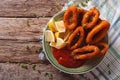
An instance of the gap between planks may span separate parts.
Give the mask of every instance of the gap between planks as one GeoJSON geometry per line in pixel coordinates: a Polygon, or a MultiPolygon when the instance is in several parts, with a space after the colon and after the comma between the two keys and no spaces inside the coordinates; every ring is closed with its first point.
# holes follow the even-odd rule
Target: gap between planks
{"type": "Polygon", "coordinates": [[[26,17],[26,18],[35,17],[48,17],[53,16],[53,15],[61,10],[65,4],[66,3],[69,1],[65,0],[48,0],[50,1],[46,0],[3,0],[5,1],[1,0],[0,1],[0,17],[14,17],[12,18],[19,17],[23,17],[21,18],[26,17]]]}
{"type": "Polygon", "coordinates": [[[49,19],[50,18],[0,18],[0,62],[16,62],[14,63],[18,62],[23,63],[21,62],[26,63],[38,63],[40,62],[40,58],[39,60],[37,51],[38,50],[42,48],[42,42],[39,41],[39,38],[43,36],[43,31],[49,19]]]}

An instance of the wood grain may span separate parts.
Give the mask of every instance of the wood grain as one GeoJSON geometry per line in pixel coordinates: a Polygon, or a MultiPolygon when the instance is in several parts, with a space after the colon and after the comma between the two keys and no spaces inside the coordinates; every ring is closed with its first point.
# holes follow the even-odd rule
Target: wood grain
{"type": "Polygon", "coordinates": [[[0,0],[0,16],[3,17],[34,17],[38,16],[36,17],[40,16],[38,17],[52,16],[57,12],[61,10],[64,5],[67,1],[68,0],[0,0]]]}
{"type": "Polygon", "coordinates": [[[5,63],[0,63],[0,80],[83,80],[80,76],[76,75],[71,75],[63,73],[56,69],[51,65],[49,63],[48,65],[44,64],[36,64],[35,70],[32,69],[33,65],[29,64],[23,64],[26,65],[28,69],[25,69],[21,67],[22,64],[5,63]],[[52,79],[51,77],[50,75],[52,75],[52,79]],[[38,71],[39,69],[40,73],[38,71]]]}
{"type": "Polygon", "coordinates": [[[0,18],[0,62],[8,62],[6,61],[12,62],[16,62],[33,63],[39,63],[40,61],[38,57],[39,52],[38,54],[37,52],[39,48],[40,50],[42,47],[42,42],[39,41],[39,38],[42,37],[43,33],[43,29],[44,29],[46,24],[49,19],[50,18],[0,18]]]}
{"type": "Polygon", "coordinates": [[[50,64],[42,63],[38,57],[39,53],[35,51],[38,50],[42,48],[42,42],[38,39],[43,36],[43,31],[45,27],[46,24],[51,17],[52,16],[56,13],[61,10],[65,3],[67,3],[68,0],[0,0],[0,80],[82,80],[82,78],[78,75],[72,75],[61,72],[54,67],[50,64]],[[26,64],[28,69],[21,68],[21,64],[24,64],[22,63],[26,64]],[[35,70],[33,70],[32,65],[33,63],[37,65],[35,70]],[[54,75],[53,76],[53,79],[49,79],[51,78],[45,73],[50,74],[54,75]],[[20,17],[21,18],[16,18],[16,17],[20,17]],[[37,71],[39,70],[40,72],[37,71]]]}

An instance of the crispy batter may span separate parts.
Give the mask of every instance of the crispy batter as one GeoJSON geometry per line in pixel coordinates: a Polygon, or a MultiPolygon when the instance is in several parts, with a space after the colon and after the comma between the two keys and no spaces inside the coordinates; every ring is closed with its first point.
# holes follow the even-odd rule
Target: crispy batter
{"type": "Polygon", "coordinates": [[[100,56],[105,55],[109,47],[107,43],[104,42],[100,42],[96,44],[96,46],[101,47],[103,48],[99,48],[100,50],[100,54],[97,56],[100,56]]]}
{"type": "Polygon", "coordinates": [[[107,33],[108,30],[110,26],[110,23],[108,21],[104,20],[102,20],[99,24],[94,27],[88,34],[86,38],[86,43],[91,44],[95,44],[102,40],[107,33]]]}
{"type": "Polygon", "coordinates": [[[78,49],[73,50],[71,55],[76,59],[81,59],[82,60],[87,59],[91,59],[96,57],[96,54],[97,56],[100,52],[100,51],[98,47],[94,45],[89,45],[91,46],[85,46],[81,48],[76,48],[78,49]]]}
{"type": "Polygon", "coordinates": [[[108,49],[108,44],[104,42],[101,42],[102,40],[105,36],[106,35],[108,30],[110,26],[110,23],[109,22],[105,20],[101,20],[99,17],[100,14],[99,10],[94,7],[87,11],[81,8],[79,9],[75,6],[71,6],[65,11],[63,19],[64,20],[64,24],[67,30],[73,31],[69,36],[67,40],[67,48],[71,51],[71,56],[75,59],[86,60],[100,57],[101,56],[105,55],[108,49]]]}
{"type": "Polygon", "coordinates": [[[65,11],[64,18],[64,23],[65,27],[69,30],[75,29],[75,27],[76,27],[78,23],[78,18],[77,20],[78,16],[78,10],[76,6],[71,6],[65,11]]]}
{"type": "Polygon", "coordinates": [[[99,19],[99,14],[100,16],[99,10],[98,10],[94,7],[92,8],[88,11],[87,11],[83,17],[82,22],[81,21],[82,25],[87,25],[85,27],[86,29],[93,28],[95,24],[96,24],[99,19]]]}
{"type": "Polygon", "coordinates": [[[83,18],[83,16],[86,12],[83,8],[79,8],[81,9],[78,9],[78,26],[81,26],[82,25],[81,22],[83,18]]]}
{"type": "Polygon", "coordinates": [[[83,27],[80,26],[76,28],[71,34],[68,39],[68,46],[70,50],[76,49],[76,48],[80,46],[84,38],[84,31],[83,27]],[[75,36],[77,36],[78,33],[79,36],[77,41],[73,46],[72,44],[73,39],[74,41],[75,36]]]}

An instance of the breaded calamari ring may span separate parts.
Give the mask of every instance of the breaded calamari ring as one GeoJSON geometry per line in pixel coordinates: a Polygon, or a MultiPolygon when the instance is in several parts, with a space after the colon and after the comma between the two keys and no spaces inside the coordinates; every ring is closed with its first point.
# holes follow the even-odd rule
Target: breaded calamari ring
{"type": "Polygon", "coordinates": [[[81,26],[80,26],[76,28],[70,35],[68,39],[68,48],[71,50],[75,49],[80,46],[84,38],[84,28],[81,26]],[[75,37],[76,36],[78,35],[79,36],[77,41],[73,46],[72,43],[75,37]]]}
{"type": "Polygon", "coordinates": [[[100,52],[99,48],[98,47],[94,45],[89,45],[91,46],[85,46],[81,48],[78,48],[72,51],[71,55],[75,58],[73,59],[79,59],[83,60],[88,59],[96,58],[96,57],[100,52]]]}
{"type": "Polygon", "coordinates": [[[86,11],[84,9],[80,8],[79,10],[78,8],[78,26],[82,25],[81,24],[82,18],[83,20],[83,15],[84,15],[86,11]]]}
{"type": "Polygon", "coordinates": [[[94,7],[92,8],[84,14],[82,21],[81,20],[82,26],[85,26],[85,29],[93,28],[95,24],[96,24],[99,19],[100,12],[98,11],[100,10],[98,10],[94,7]]]}
{"type": "Polygon", "coordinates": [[[107,43],[103,42],[100,42],[95,45],[101,48],[99,48],[100,50],[100,54],[98,55],[102,56],[100,55],[105,55],[109,47],[107,43]]]}
{"type": "Polygon", "coordinates": [[[99,42],[99,41],[103,39],[107,32],[110,26],[110,23],[108,21],[104,20],[101,20],[103,21],[99,21],[101,22],[93,28],[88,34],[86,38],[86,43],[90,44],[94,44],[99,42]]]}
{"type": "Polygon", "coordinates": [[[78,23],[78,18],[77,20],[78,16],[78,10],[76,6],[71,6],[65,11],[64,15],[64,19],[62,20],[64,20],[64,24],[67,29],[70,30],[75,29],[75,27],[76,27],[78,23]]]}

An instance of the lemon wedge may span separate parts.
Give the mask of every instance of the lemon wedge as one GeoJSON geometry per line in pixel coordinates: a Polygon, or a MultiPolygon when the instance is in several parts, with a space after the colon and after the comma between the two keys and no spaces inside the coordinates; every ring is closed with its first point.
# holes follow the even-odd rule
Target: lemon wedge
{"type": "Polygon", "coordinates": [[[45,33],[45,40],[48,42],[55,42],[55,38],[54,33],[50,30],[46,30],[45,33]]]}
{"type": "Polygon", "coordinates": [[[55,25],[53,17],[52,19],[50,19],[49,23],[48,21],[48,26],[51,31],[56,32],[57,31],[55,25]]]}
{"type": "Polygon", "coordinates": [[[64,39],[64,37],[65,33],[55,32],[55,38],[58,39],[56,38],[60,38],[64,39]]]}
{"type": "Polygon", "coordinates": [[[56,47],[56,42],[50,42],[50,46],[53,47],[57,48],[56,47]]]}
{"type": "Polygon", "coordinates": [[[54,47],[58,49],[64,48],[65,47],[67,43],[65,42],[64,41],[62,38],[57,38],[56,44],[55,42],[51,42],[50,45],[50,46],[54,47]]]}
{"type": "Polygon", "coordinates": [[[58,32],[65,32],[66,30],[63,20],[59,21],[56,21],[55,24],[56,28],[58,32]]]}
{"type": "Polygon", "coordinates": [[[57,32],[55,32],[55,39],[60,38],[62,38],[65,42],[67,40],[69,36],[72,32],[72,30],[66,30],[66,32],[61,32],[63,33],[57,32]]]}

